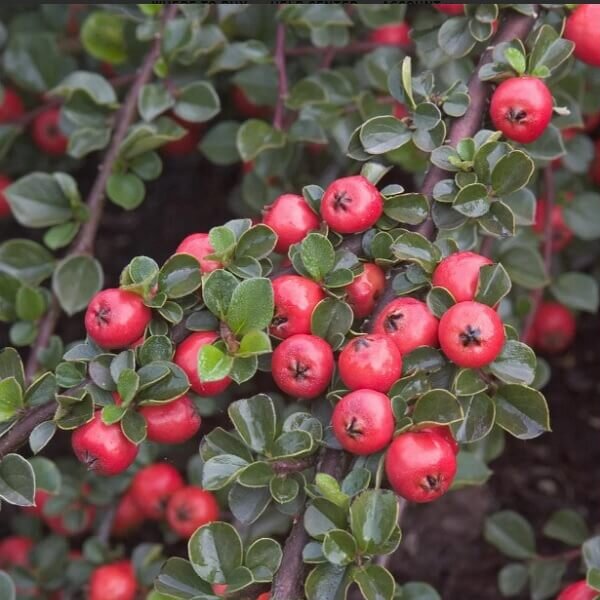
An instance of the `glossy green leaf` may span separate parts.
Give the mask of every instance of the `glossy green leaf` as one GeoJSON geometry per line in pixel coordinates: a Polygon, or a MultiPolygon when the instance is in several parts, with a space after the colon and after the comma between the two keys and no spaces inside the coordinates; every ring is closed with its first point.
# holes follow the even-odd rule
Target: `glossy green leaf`
{"type": "Polygon", "coordinates": [[[518,596],[522,591],[527,583],[529,576],[527,568],[523,563],[511,563],[503,567],[498,574],[498,587],[503,596],[508,597],[518,596]]]}
{"type": "Polygon", "coordinates": [[[504,196],[512,193],[526,186],[530,179],[534,171],[534,163],[525,152],[518,150],[513,150],[498,160],[492,171],[491,178],[491,184],[495,194],[498,196],[504,196]]]}
{"type": "Polygon", "coordinates": [[[392,491],[378,490],[370,490],[364,492],[355,498],[350,509],[350,523],[351,531],[361,552],[369,554],[377,553],[379,549],[391,536],[396,526],[399,508],[396,495],[392,491]]]}
{"type": "Polygon", "coordinates": [[[513,340],[507,340],[504,345],[500,354],[489,366],[492,373],[502,381],[506,383],[522,383],[528,385],[532,383],[535,377],[536,361],[535,353],[524,343],[513,340]]]}
{"type": "Polygon", "coordinates": [[[379,565],[368,565],[353,570],[352,576],[366,600],[393,600],[396,586],[393,576],[387,569],[379,565]]]}
{"type": "Polygon", "coordinates": [[[352,310],[348,304],[342,301],[331,298],[326,298],[317,304],[312,314],[311,321],[311,329],[312,333],[324,339],[331,345],[334,350],[339,349],[343,344],[347,333],[352,325],[354,318],[352,310]]]}
{"type": "Polygon", "coordinates": [[[251,570],[255,581],[260,582],[270,582],[281,565],[282,556],[282,552],[280,544],[274,540],[269,538],[260,538],[253,542],[246,550],[244,562],[245,566],[251,570]]]}
{"type": "Polygon", "coordinates": [[[332,243],[323,235],[316,233],[309,233],[303,240],[300,245],[300,255],[305,268],[312,278],[318,281],[322,281],[327,274],[332,270],[335,264],[335,254],[332,243]]]}
{"type": "Polygon", "coordinates": [[[69,315],[73,315],[87,307],[92,297],[102,289],[104,278],[102,268],[98,260],[87,255],[75,255],[66,258],[58,264],[52,278],[52,287],[64,311],[69,315]]]}
{"type": "Polygon", "coordinates": [[[467,443],[472,443],[480,440],[486,437],[490,432],[494,424],[496,411],[495,405],[488,395],[483,393],[474,394],[476,395],[460,397],[459,402],[462,408],[464,415],[463,421],[454,425],[453,430],[457,441],[467,443]]]}
{"type": "Polygon", "coordinates": [[[550,289],[554,297],[562,304],[574,310],[579,310],[591,313],[596,313],[599,305],[599,295],[598,284],[595,278],[589,275],[582,273],[571,272],[567,273],[562,273],[551,285],[550,289]]]}
{"type": "Polygon", "coordinates": [[[204,464],[202,472],[202,487],[208,490],[219,490],[229,485],[244,468],[248,466],[247,461],[240,457],[232,454],[222,454],[211,458],[204,464]]]}
{"type": "Polygon", "coordinates": [[[14,418],[24,405],[23,398],[23,391],[16,378],[14,377],[10,377],[0,380],[0,422],[5,422],[14,418]]]}
{"type": "Polygon", "coordinates": [[[20,455],[11,453],[4,456],[0,462],[0,499],[4,500],[10,504],[26,507],[34,505],[35,485],[34,471],[30,463],[20,455]]]}
{"type": "Polygon", "coordinates": [[[167,260],[160,270],[158,280],[159,288],[162,292],[166,293],[169,298],[176,299],[181,298],[195,291],[201,284],[201,275],[198,261],[193,257],[187,254],[176,254],[167,260]]]}
{"type": "Polygon", "coordinates": [[[201,349],[198,355],[198,374],[203,382],[209,382],[218,381],[226,377],[231,370],[233,363],[233,357],[227,354],[220,348],[214,345],[206,344],[201,349]]]}
{"type": "Polygon", "coordinates": [[[175,114],[186,122],[199,123],[207,121],[214,117],[220,112],[221,106],[219,97],[211,83],[204,81],[197,81],[187,85],[180,90],[174,110],[175,114]]]}
{"type": "Polygon", "coordinates": [[[509,433],[520,439],[532,439],[550,430],[549,415],[548,407],[544,396],[538,391],[523,385],[510,384],[499,387],[496,397],[496,423],[509,433]]]}
{"type": "Polygon", "coordinates": [[[316,567],[309,573],[305,583],[305,592],[307,600],[345,600],[348,588],[352,582],[347,567],[339,567],[327,563],[316,567]]]}
{"type": "Polygon", "coordinates": [[[260,394],[247,399],[241,399],[231,404],[228,409],[228,414],[236,429],[246,444],[256,452],[263,454],[268,452],[276,437],[277,419],[273,402],[267,395],[260,394]]]}
{"type": "Polygon", "coordinates": [[[238,151],[243,161],[252,161],[265,150],[282,147],[285,142],[284,134],[280,131],[273,128],[265,122],[255,119],[251,119],[244,122],[240,127],[237,133],[236,143],[238,151]]]}
{"type": "Polygon", "coordinates": [[[253,330],[265,329],[270,323],[273,317],[274,305],[273,289],[270,280],[263,278],[256,278],[243,281],[233,290],[226,316],[226,321],[230,328],[237,334],[245,334],[253,330]]]}
{"type": "Polygon", "coordinates": [[[454,395],[446,390],[438,389],[434,389],[422,395],[417,401],[413,409],[412,417],[416,423],[427,424],[450,424],[462,420],[463,416],[463,412],[460,404],[454,395]]]}
{"type": "Polygon", "coordinates": [[[550,518],[544,526],[543,532],[546,537],[558,540],[571,546],[577,547],[584,543],[590,534],[585,519],[578,513],[572,510],[566,509],[561,509],[552,514],[550,518]]]}

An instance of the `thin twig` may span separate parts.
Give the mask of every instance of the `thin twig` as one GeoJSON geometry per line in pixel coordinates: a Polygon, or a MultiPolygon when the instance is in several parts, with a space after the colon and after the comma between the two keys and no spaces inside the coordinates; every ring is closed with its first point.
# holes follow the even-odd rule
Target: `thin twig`
{"type": "Polygon", "coordinates": [[[281,23],[277,24],[276,39],[275,54],[274,58],[278,73],[278,96],[273,119],[273,126],[280,131],[283,127],[285,112],[285,103],[288,93],[288,84],[285,53],[286,33],[285,24],[281,23]]]}

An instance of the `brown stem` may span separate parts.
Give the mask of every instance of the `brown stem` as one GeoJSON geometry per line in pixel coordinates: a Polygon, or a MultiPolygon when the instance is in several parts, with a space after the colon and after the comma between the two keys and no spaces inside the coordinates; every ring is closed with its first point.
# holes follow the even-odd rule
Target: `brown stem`
{"type": "Polygon", "coordinates": [[[276,37],[275,56],[274,58],[278,73],[278,97],[273,119],[273,126],[280,131],[283,127],[285,112],[285,103],[288,93],[288,85],[285,52],[286,34],[286,28],[282,22],[277,25],[276,37]]]}
{"type": "Polygon", "coordinates": [[[56,408],[56,403],[52,401],[27,410],[19,420],[5,435],[0,438],[0,458],[11,452],[25,443],[26,443],[32,430],[38,425],[53,418],[56,408]]]}
{"type": "Polygon", "coordinates": [[[316,461],[314,456],[300,459],[278,460],[271,462],[270,464],[276,474],[280,475],[284,475],[303,471],[314,466],[316,461]]]}
{"type": "Polygon", "coordinates": [[[540,555],[536,556],[535,560],[546,561],[563,560],[570,561],[575,560],[580,558],[582,554],[581,548],[576,548],[564,552],[553,555],[541,556],[540,555]]]}

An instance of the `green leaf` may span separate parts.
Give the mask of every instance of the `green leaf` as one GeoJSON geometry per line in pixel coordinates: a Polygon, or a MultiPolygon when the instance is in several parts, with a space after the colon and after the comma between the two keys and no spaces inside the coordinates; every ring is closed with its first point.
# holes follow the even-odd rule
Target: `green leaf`
{"type": "Polygon", "coordinates": [[[263,454],[267,453],[275,440],[277,427],[277,418],[273,402],[267,395],[260,394],[247,399],[242,399],[232,403],[228,409],[229,416],[236,429],[246,444],[256,452],[263,454]]]}
{"type": "Polygon", "coordinates": [[[413,420],[417,423],[424,424],[449,424],[457,422],[463,419],[463,412],[460,404],[454,395],[446,390],[438,389],[434,389],[422,395],[416,402],[412,416],[413,420]]]}
{"type": "Polygon", "coordinates": [[[248,466],[248,462],[238,456],[231,454],[223,454],[210,458],[204,465],[202,471],[202,487],[213,491],[222,489],[231,483],[244,468],[248,466]]]}
{"type": "Polygon", "coordinates": [[[462,188],[455,197],[452,205],[455,210],[468,217],[475,218],[480,217],[486,214],[490,208],[490,200],[486,186],[480,183],[473,183],[462,188]]]}
{"type": "Polygon", "coordinates": [[[300,254],[304,267],[311,277],[317,281],[322,281],[329,272],[334,268],[335,262],[335,252],[332,244],[324,235],[316,233],[310,233],[304,239],[300,245],[300,254]]]}
{"type": "Polygon", "coordinates": [[[523,385],[509,384],[499,387],[496,397],[496,423],[509,433],[520,439],[532,439],[546,431],[550,431],[549,415],[547,403],[543,395],[538,391],[523,385]]]}
{"type": "Polygon", "coordinates": [[[545,66],[551,74],[555,70],[571,55],[574,49],[575,45],[572,41],[561,38],[554,28],[548,24],[544,24],[536,31],[529,57],[529,70],[533,71],[545,66]]]}
{"type": "Polygon", "coordinates": [[[488,385],[476,370],[468,369],[460,369],[457,373],[453,383],[453,391],[458,397],[471,396],[486,391],[488,387],[488,385]]]}
{"type": "Polygon", "coordinates": [[[472,443],[480,440],[486,437],[490,432],[494,424],[496,411],[495,405],[488,395],[483,393],[478,393],[471,396],[462,397],[458,400],[464,413],[464,420],[453,427],[453,431],[457,441],[465,443],[472,443]]]}
{"type": "Polygon", "coordinates": [[[582,554],[585,565],[588,569],[595,568],[600,568],[600,536],[594,536],[586,541],[582,546],[582,554]]]}
{"type": "Polygon", "coordinates": [[[327,533],[332,530],[345,528],[347,525],[347,511],[341,508],[332,502],[323,498],[317,498],[307,507],[304,518],[304,527],[311,537],[322,541],[327,533]]]}
{"type": "Polygon", "coordinates": [[[255,119],[251,119],[244,122],[240,127],[237,133],[236,144],[239,154],[244,162],[252,161],[260,154],[268,149],[281,148],[285,143],[285,135],[280,131],[275,129],[270,125],[262,121],[255,119]]]}
{"type": "Polygon", "coordinates": [[[492,373],[502,381],[506,383],[523,383],[529,386],[535,378],[536,360],[535,353],[524,343],[514,340],[507,340],[504,345],[500,355],[489,366],[492,373]]]}
{"type": "Polygon", "coordinates": [[[404,585],[401,589],[401,600],[441,600],[439,595],[431,585],[419,582],[412,582],[404,585]]]}
{"type": "Polygon", "coordinates": [[[294,501],[298,496],[300,489],[300,487],[297,481],[291,477],[281,477],[275,476],[270,480],[269,487],[271,495],[277,504],[285,504],[294,501]]]}
{"type": "Polygon", "coordinates": [[[25,387],[25,376],[23,364],[19,354],[14,348],[7,347],[0,349],[0,380],[12,377],[16,380],[21,389],[25,387]]]}
{"type": "Polygon", "coordinates": [[[201,152],[214,164],[225,166],[234,164],[240,161],[240,156],[237,149],[236,142],[237,135],[240,124],[234,121],[220,121],[205,134],[203,136],[199,147],[201,152]]]}
{"type": "Polygon", "coordinates": [[[151,121],[172,107],[175,103],[174,99],[163,83],[151,83],[143,86],[137,99],[138,111],[141,117],[146,121],[151,121]]]}
{"type": "Polygon", "coordinates": [[[0,380],[0,422],[5,422],[10,420],[24,407],[23,396],[23,391],[15,376],[0,380]]]}
{"type": "Polygon", "coordinates": [[[180,90],[174,110],[175,114],[182,119],[188,122],[197,123],[208,121],[219,113],[221,108],[219,97],[211,83],[203,81],[196,81],[184,87],[180,90]]]}
{"type": "Polygon", "coordinates": [[[569,273],[562,273],[551,285],[551,291],[553,296],[562,304],[574,310],[579,310],[591,313],[596,313],[599,305],[599,295],[598,284],[595,278],[583,273],[571,272],[569,273]]]}
{"type": "Polygon", "coordinates": [[[504,196],[513,193],[527,185],[534,171],[534,163],[525,152],[517,150],[513,150],[498,160],[492,171],[491,180],[492,188],[497,196],[504,196]]]}
{"type": "Polygon", "coordinates": [[[584,240],[594,240],[600,238],[600,194],[587,192],[576,195],[574,199],[566,204],[562,210],[564,218],[569,228],[574,232],[576,236],[584,240]]]}
{"type": "Polygon", "coordinates": [[[438,32],[438,44],[445,53],[453,58],[459,58],[468,54],[472,49],[476,42],[469,29],[469,19],[465,17],[454,17],[446,20],[442,25],[438,32]]]}
{"type": "Polygon", "coordinates": [[[548,282],[548,278],[541,255],[538,250],[527,246],[515,246],[503,253],[500,260],[514,283],[522,286],[528,289],[536,289],[544,286],[548,282]]]}
{"type": "Polygon", "coordinates": [[[414,225],[422,223],[427,217],[429,213],[429,205],[426,197],[422,194],[408,193],[385,198],[384,207],[384,213],[389,217],[399,222],[414,225]]]}
{"type": "Polygon", "coordinates": [[[53,494],[58,494],[61,488],[62,478],[60,471],[54,462],[46,458],[40,457],[34,457],[29,461],[34,471],[36,485],[36,489],[41,489],[53,494]]]}
{"type": "Polygon", "coordinates": [[[0,596],[6,600],[16,600],[16,588],[14,583],[10,576],[4,571],[0,571],[0,596]]]}
{"type": "Polygon", "coordinates": [[[119,64],[127,60],[127,46],[125,40],[125,21],[120,15],[106,11],[94,11],[87,17],[82,26],[80,36],[85,50],[95,58],[113,64],[119,64]]]}
{"type": "Polygon", "coordinates": [[[317,304],[312,314],[311,321],[311,332],[316,335],[326,340],[332,347],[335,350],[339,349],[344,343],[346,334],[350,330],[354,317],[352,310],[348,304],[342,301],[331,298],[326,298],[317,304]]]}
{"type": "Polygon", "coordinates": [[[236,257],[248,256],[260,260],[269,256],[275,247],[277,240],[277,236],[271,228],[263,224],[258,224],[245,231],[239,238],[236,247],[235,253],[236,257]]]}
{"type": "Polygon", "coordinates": [[[231,301],[234,291],[239,283],[238,279],[230,273],[222,269],[217,269],[209,274],[205,280],[203,286],[203,299],[209,311],[221,320],[225,320],[231,301]]]}
{"type": "Polygon", "coordinates": [[[214,345],[207,344],[202,347],[198,356],[198,372],[200,377],[203,382],[219,381],[228,375],[233,365],[233,357],[227,354],[218,347],[214,345]]]}
{"type": "Polygon", "coordinates": [[[107,182],[106,192],[112,202],[120,206],[126,210],[132,210],[138,207],[143,201],[145,194],[145,185],[141,178],[132,173],[119,173],[115,174],[111,174],[107,182]]]}
{"type": "Polygon", "coordinates": [[[419,233],[413,232],[408,232],[400,235],[392,245],[391,249],[397,259],[417,263],[427,272],[432,272],[441,256],[439,251],[432,243],[419,233]]]}
{"type": "Polygon", "coordinates": [[[564,509],[554,512],[544,526],[543,531],[544,535],[550,538],[558,540],[571,546],[577,547],[583,544],[590,534],[586,522],[580,514],[572,510],[564,509]]]}
{"type": "Polygon", "coordinates": [[[132,369],[124,369],[119,375],[117,383],[117,389],[118,393],[121,398],[124,405],[128,405],[133,399],[138,391],[140,382],[138,374],[132,369]]]}
{"type": "Polygon", "coordinates": [[[484,537],[487,542],[491,544],[503,554],[511,558],[522,560],[532,558],[535,554],[535,537],[533,528],[527,520],[517,513],[508,510],[497,512],[486,519],[484,527],[484,537]]]}
{"type": "Polygon", "coordinates": [[[491,476],[492,472],[481,457],[473,452],[462,450],[457,457],[457,472],[452,485],[452,489],[459,489],[470,486],[481,486],[485,484],[491,476]]]}
{"type": "Polygon", "coordinates": [[[39,424],[34,428],[29,436],[29,445],[33,454],[38,454],[50,441],[56,432],[56,424],[51,421],[46,421],[39,424]]]}
{"type": "Polygon", "coordinates": [[[101,265],[95,258],[87,255],[74,255],[63,259],[57,266],[52,278],[52,287],[64,311],[69,315],[73,315],[87,307],[92,297],[102,289],[104,277],[101,265]]]}
{"type": "Polygon", "coordinates": [[[29,462],[18,454],[7,454],[0,462],[0,498],[11,504],[25,507],[34,505],[35,485],[35,480],[33,468],[29,462]]]}
{"type": "Polygon", "coordinates": [[[351,581],[347,567],[339,567],[329,564],[322,564],[314,568],[309,574],[305,583],[305,592],[307,600],[345,600],[351,581]]]}
{"type": "Polygon", "coordinates": [[[455,300],[450,292],[444,288],[440,287],[434,287],[427,293],[426,302],[429,309],[438,319],[451,307],[455,304],[455,300]]]}
{"type": "Polygon", "coordinates": [[[376,155],[383,154],[402,147],[411,140],[411,133],[407,126],[400,120],[392,116],[376,116],[366,121],[360,129],[359,137],[363,147],[367,153],[376,155]]]}
{"type": "Polygon", "coordinates": [[[140,385],[137,397],[138,402],[167,402],[181,396],[189,390],[189,383],[186,375],[181,368],[171,362],[163,361],[156,361],[143,366],[137,371],[140,378],[140,385]]]}
{"type": "MultiPolygon", "coordinates": [[[[233,483],[228,495],[228,503],[233,516],[241,522],[245,524],[252,524],[263,514],[272,501],[272,498],[268,487],[250,488],[233,483]]],[[[240,478],[246,472],[245,471],[240,474],[240,478]]]]}
{"type": "Polygon", "coordinates": [[[270,323],[273,317],[274,307],[273,289],[270,280],[263,278],[256,278],[243,281],[234,289],[225,319],[230,328],[238,335],[243,335],[253,330],[265,329],[270,323]]]}
{"type": "Polygon", "coordinates": [[[530,590],[530,596],[532,600],[545,600],[552,597],[558,592],[561,585],[562,578],[566,572],[567,564],[566,560],[538,560],[530,563],[529,568],[530,590]]]}
{"type": "Polygon", "coordinates": [[[75,222],[68,222],[58,225],[56,225],[47,230],[43,238],[44,244],[53,251],[64,247],[71,243],[79,231],[80,227],[80,224],[75,222]]]}
{"type": "Polygon", "coordinates": [[[352,576],[366,600],[391,600],[394,598],[395,586],[395,582],[393,577],[387,569],[378,565],[369,565],[353,570],[352,576]]]}
{"type": "Polygon", "coordinates": [[[283,554],[279,543],[272,539],[268,538],[260,538],[256,540],[247,548],[244,563],[246,567],[250,569],[256,582],[270,582],[280,566],[283,554]]]}
{"type": "Polygon", "coordinates": [[[245,357],[263,354],[271,352],[272,348],[270,338],[264,331],[252,330],[245,334],[240,342],[240,346],[237,352],[237,356],[245,357]]]}
{"type": "MultiPolygon", "coordinates": [[[[160,594],[165,594],[168,599],[175,598],[179,600],[189,600],[202,594],[208,595],[212,593],[210,584],[204,581],[195,573],[191,564],[186,560],[177,557],[169,558],[166,562],[165,562],[155,580],[155,588],[160,594]]],[[[163,600],[162,597],[156,600],[163,600]]]]}
{"type": "Polygon", "coordinates": [[[396,526],[399,509],[397,497],[393,492],[384,490],[370,490],[362,493],[354,499],[350,509],[350,524],[351,530],[360,551],[369,554],[376,554],[379,550],[391,536],[396,526]]]}
{"type": "Polygon", "coordinates": [[[86,71],[73,71],[51,90],[51,95],[59,95],[69,100],[75,92],[79,91],[88,95],[95,104],[113,107],[117,106],[117,97],[113,87],[103,76],[97,73],[86,71]]]}
{"type": "Polygon", "coordinates": [[[500,301],[510,292],[512,284],[509,276],[502,264],[498,263],[493,265],[486,265],[480,268],[477,288],[475,296],[475,300],[492,307],[497,306],[500,301]]]}
{"type": "Polygon", "coordinates": [[[169,299],[176,299],[181,298],[190,294],[198,289],[202,282],[201,274],[198,261],[190,255],[186,254],[176,254],[169,258],[160,269],[158,278],[159,290],[165,293],[169,299]]]}
{"type": "Polygon", "coordinates": [[[126,438],[134,444],[137,445],[141,444],[146,439],[147,433],[147,426],[145,418],[138,412],[132,409],[128,409],[124,414],[120,422],[122,431],[126,438]]]}
{"type": "Polygon", "coordinates": [[[509,65],[515,70],[518,75],[523,75],[526,69],[526,60],[524,54],[514,47],[510,47],[505,50],[504,55],[507,60],[509,65]]]}
{"type": "Polygon", "coordinates": [[[529,577],[527,567],[521,563],[510,563],[512,564],[505,565],[498,574],[498,586],[502,595],[506,597],[511,597],[519,595],[524,589],[529,577]]]}

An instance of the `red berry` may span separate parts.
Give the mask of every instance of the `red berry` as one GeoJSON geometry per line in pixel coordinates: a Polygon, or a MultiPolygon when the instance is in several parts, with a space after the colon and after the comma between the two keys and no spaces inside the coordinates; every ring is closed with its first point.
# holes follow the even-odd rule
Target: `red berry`
{"type": "Polygon", "coordinates": [[[263,223],[270,227],[277,234],[278,239],[275,250],[280,253],[286,253],[291,245],[300,242],[309,232],[319,228],[319,218],[312,210],[302,196],[293,194],[282,194],[270,206],[266,207],[263,223]]]}
{"type": "Polygon", "coordinates": [[[242,88],[238,86],[234,86],[232,90],[232,98],[234,106],[241,115],[247,118],[255,118],[260,119],[269,116],[271,112],[271,107],[258,105],[250,100],[242,88]]]}
{"type": "Polygon", "coordinates": [[[0,540],[0,569],[5,569],[14,566],[26,567],[29,562],[29,553],[33,546],[33,542],[30,538],[23,536],[11,536],[0,540]]]}
{"type": "Polygon", "coordinates": [[[455,304],[445,312],[440,321],[439,328],[439,336],[441,349],[447,357],[460,367],[471,368],[480,368],[494,361],[501,351],[505,341],[505,334],[503,324],[496,311],[486,305],[472,301],[468,301],[455,304]]]}
{"type": "Polygon", "coordinates": [[[381,451],[390,443],[393,435],[395,422],[389,398],[380,392],[368,389],[361,389],[352,392],[343,397],[335,407],[332,417],[332,425],[335,436],[345,450],[357,455],[366,455],[381,451]]]}
{"type": "Polygon", "coordinates": [[[539,138],[544,132],[552,118],[553,104],[552,95],[544,82],[538,78],[526,76],[509,78],[502,82],[493,93],[490,108],[490,113],[493,124],[499,130],[509,139],[522,143],[529,143],[539,138]]]}
{"type": "Polygon", "coordinates": [[[584,115],[584,128],[586,132],[591,132],[595,130],[600,124],[600,111],[584,115]]]}
{"type": "Polygon", "coordinates": [[[363,266],[363,271],[346,287],[347,299],[353,310],[355,318],[361,319],[369,316],[372,312],[376,302],[382,293],[385,287],[385,275],[382,269],[374,263],[365,263],[363,266]]]}
{"type": "Polygon", "coordinates": [[[559,303],[548,301],[542,303],[538,309],[535,316],[532,327],[532,338],[531,342],[534,347],[542,352],[550,354],[560,353],[566,350],[572,343],[574,339],[576,331],[576,322],[574,316],[566,307],[559,303]]]}
{"type": "Polygon", "coordinates": [[[201,425],[201,418],[197,412],[193,402],[189,396],[185,395],[170,402],[153,405],[142,406],[139,411],[146,419],[148,440],[165,444],[178,444],[187,441],[197,433],[201,425]]]}
{"type": "Polygon", "coordinates": [[[164,515],[168,501],[174,493],[184,487],[185,483],[181,475],[174,467],[167,463],[155,463],[141,469],[134,477],[131,484],[130,492],[133,499],[145,517],[156,520],[161,519],[164,515]]]}
{"type": "Polygon", "coordinates": [[[595,590],[588,586],[585,580],[581,580],[564,588],[556,600],[595,600],[599,594],[597,590],[595,590]]]}
{"type": "Polygon", "coordinates": [[[115,349],[128,347],[144,334],[144,332],[152,317],[151,310],[145,306],[141,297],[136,294],[116,288],[110,288],[97,293],[89,303],[85,316],[85,325],[88,335],[100,346],[107,349],[115,349]]]}
{"type": "Polygon", "coordinates": [[[382,311],[375,321],[373,332],[390,336],[403,356],[420,346],[438,346],[438,320],[429,310],[426,304],[413,298],[398,298],[389,303],[382,311]]]}
{"type": "Polygon", "coordinates": [[[421,432],[429,432],[437,434],[450,444],[455,455],[459,453],[460,449],[459,445],[453,435],[450,427],[443,425],[439,425],[437,426],[432,426],[420,429],[418,430],[421,432]]]}
{"type": "Polygon", "coordinates": [[[434,8],[440,12],[450,15],[455,16],[460,16],[464,15],[464,4],[447,4],[442,3],[440,4],[433,5],[434,8]]]}
{"type": "Polygon", "coordinates": [[[600,139],[595,144],[595,151],[594,158],[590,167],[590,177],[596,185],[600,186],[600,139]]]}
{"type": "Polygon", "coordinates": [[[402,368],[402,361],[400,352],[391,338],[382,334],[372,334],[365,336],[357,337],[345,346],[340,354],[338,362],[339,374],[344,384],[351,390],[364,389],[370,389],[380,392],[387,393],[396,380],[400,379],[402,368]]]}
{"type": "Polygon", "coordinates": [[[438,498],[447,492],[455,476],[457,468],[456,456],[450,444],[436,433],[419,431],[404,433],[395,438],[388,449],[385,461],[385,468],[387,477],[393,489],[401,496],[407,500],[419,503],[429,502],[438,498]]]}
{"type": "Polygon", "coordinates": [[[370,35],[370,41],[377,44],[404,47],[410,46],[411,42],[409,25],[404,22],[381,26],[373,30],[370,35]]]}
{"type": "Polygon", "coordinates": [[[272,283],[273,287],[275,310],[275,315],[271,324],[270,331],[273,336],[284,339],[297,334],[311,334],[311,319],[312,313],[317,304],[325,298],[325,294],[317,283],[309,279],[295,275],[284,275],[274,279],[272,283]]]}
{"type": "Polygon", "coordinates": [[[206,382],[201,381],[198,371],[198,358],[201,350],[205,345],[210,344],[219,338],[218,332],[210,331],[193,333],[180,343],[174,355],[173,362],[179,366],[187,375],[191,385],[192,390],[201,396],[213,396],[221,393],[231,384],[231,380],[228,376],[216,381],[206,382]]]}
{"type": "Polygon", "coordinates": [[[72,433],[72,448],[78,459],[90,469],[101,475],[109,476],[118,474],[124,471],[135,461],[138,451],[138,447],[126,438],[122,431],[119,422],[108,426],[102,422],[100,410],[96,411],[92,420],[79,427],[72,433]]]}
{"type": "Polygon", "coordinates": [[[162,153],[168,156],[176,157],[188,155],[194,153],[197,149],[198,144],[200,140],[203,126],[202,124],[188,122],[173,114],[169,114],[170,118],[187,131],[180,139],[178,139],[167,143],[160,147],[162,153]]]}
{"type": "Polygon", "coordinates": [[[131,493],[127,492],[121,498],[118,503],[112,527],[112,534],[118,537],[125,537],[130,533],[138,529],[145,520],[142,511],[140,510],[131,493]]]}
{"type": "Polygon", "coordinates": [[[41,113],[33,120],[32,127],[32,136],[35,143],[41,151],[53,156],[59,156],[65,154],[68,144],[68,139],[61,131],[59,126],[60,112],[59,108],[52,108],[41,113]]]}
{"type": "Polygon", "coordinates": [[[122,560],[117,562],[105,565],[95,569],[92,573],[90,580],[88,600],[134,600],[136,596],[137,584],[132,563],[127,560],[122,560]]]}
{"type": "Polygon", "coordinates": [[[456,302],[461,302],[474,299],[478,285],[480,270],[483,266],[493,264],[491,260],[484,256],[471,252],[460,252],[451,255],[443,259],[439,264],[433,274],[432,281],[433,285],[445,288],[451,293],[456,302]]]}
{"type": "MultiPolygon", "coordinates": [[[[554,252],[559,252],[569,244],[573,237],[573,233],[564,220],[562,205],[554,204],[551,213],[552,237],[551,247],[554,252]]],[[[547,203],[543,200],[538,200],[536,206],[535,221],[533,227],[535,232],[543,236],[545,233],[545,227],[547,208],[547,203]]]]}
{"type": "Polygon", "coordinates": [[[409,116],[409,112],[405,105],[398,102],[394,102],[393,107],[393,116],[394,116],[399,119],[402,119],[408,116],[409,116]]]}
{"type": "Polygon", "coordinates": [[[322,394],[327,388],[333,375],[334,365],[333,351],[327,342],[318,336],[303,334],[297,334],[286,339],[274,350],[272,357],[272,373],[274,381],[281,390],[292,396],[305,399],[312,399],[322,394]]]}
{"type": "Polygon", "coordinates": [[[214,583],[216,584],[212,584],[212,590],[215,595],[219,597],[224,597],[227,592],[228,587],[227,584],[222,584],[214,583]]]}
{"type": "Polygon", "coordinates": [[[383,213],[383,199],[377,188],[363,176],[358,175],[338,179],[329,185],[324,194],[321,203],[321,213],[323,218],[332,230],[344,234],[357,233],[368,229],[374,225],[383,213]]]}
{"type": "Polygon", "coordinates": [[[24,107],[20,96],[11,88],[5,87],[1,103],[0,104],[0,123],[5,123],[16,119],[24,113],[24,107]]]}
{"type": "Polygon", "coordinates": [[[270,592],[267,592],[260,594],[257,599],[258,600],[269,600],[271,599],[271,595],[270,592]]]}
{"type": "Polygon", "coordinates": [[[188,486],[180,489],[172,495],[168,503],[166,511],[166,518],[169,525],[172,529],[182,537],[188,538],[200,527],[219,519],[219,506],[214,495],[210,492],[194,486],[188,486]]]}
{"type": "Polygon", "coordinates": [[[6,176],[0,174],[0,219],[9,216],[11,213],[11,209],[6,197],[3,191],[12,184],[12,180],[6,176]]]}
{"type": "Polygon", "coordinates": [[[176,250],[176,254],[184,253],[189,254],[196,258],[200,264],[201,271],[204,273],[209,273],[217,269],[222,268],[222,263],[218,261],[205,258],[208,255],[212,254],[214,250],[210,242],[208,233],[196,233],[188,236],[180,243],[176,250]]]}
{"type": "Polygon", "coordinates": [[[598,25],[600,21],[600,5],[592,4],[582,4],[577,7],[569,16],[566,21],[564,33],[565,38],[575,43],[574,54],[576,58],[592,66],[600,67],[600,47],[598,43],[599,30],[598,25]]]}

